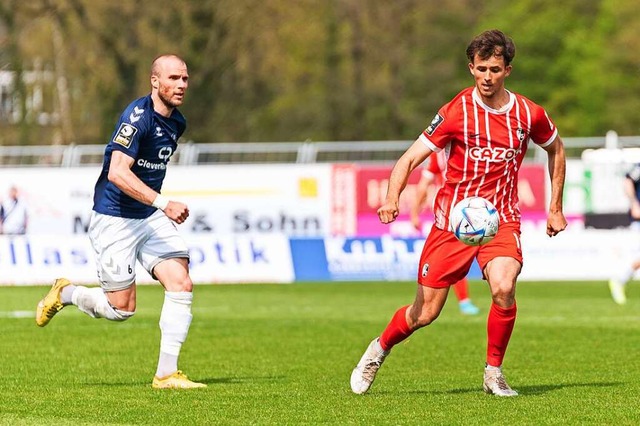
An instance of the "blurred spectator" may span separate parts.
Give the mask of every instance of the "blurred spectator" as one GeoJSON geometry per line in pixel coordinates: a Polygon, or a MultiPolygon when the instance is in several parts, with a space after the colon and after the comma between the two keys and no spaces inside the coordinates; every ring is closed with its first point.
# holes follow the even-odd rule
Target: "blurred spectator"
{"type": "Polygon", "coordinates": [[[0,206],[0,221],[2,233],[6,235],[20,235],[25,234],[27,230],[28,220],[27,208],[23,199],[19,196],[19,192],[17,186],[12,186],[9,190],[9,196],[0,206]]]}

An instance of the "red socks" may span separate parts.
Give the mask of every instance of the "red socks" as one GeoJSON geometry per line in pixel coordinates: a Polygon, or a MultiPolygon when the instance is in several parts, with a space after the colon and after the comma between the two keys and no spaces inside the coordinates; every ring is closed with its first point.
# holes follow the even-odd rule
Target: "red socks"
{"type": "MultiPolygon", "coordinates": [[[[487,353],[487,364],[498,367],[502,365],[506,350],[515,324],[517,309],[515,302],[510,308],[502,308],[497,305],[492,303],[488,318],[487,327],[488,340],[487,353]]],[[[380,344],[383,350],[388,351],[394,346],[409,337],[413,332],[409,327],[406,318],[406,312],[410,305],[398,309],[380,337],[380,344]]]]}
{"type": "Polygon", "coordinates": [[[466,278],[463,278],[463,279],[459,281],[455,284],[452,286],[458,300],[459,301],[463,301],[469,298],[468,287],[468,282],[466,278]]]}
{"type": "Polygon", "coordinates": [[[516,302],[509,308],[502,308],[497,305],[492,303],[488,317],[487,330],[488,335],[487,358],[487,364],[493,366],[497,367],[501,366],[503,361],[510,338],[515,324],[517,308],[516,302]]]}
{"type": "Polygon", "coordinates": [[[383,350],[388,351],[395,345],[401,342],[411,335],[414,332],[408,326],[406,318],[406,312],[410,305],[408,305],[398,309],[380,337],[380,344],[383,350]]]}

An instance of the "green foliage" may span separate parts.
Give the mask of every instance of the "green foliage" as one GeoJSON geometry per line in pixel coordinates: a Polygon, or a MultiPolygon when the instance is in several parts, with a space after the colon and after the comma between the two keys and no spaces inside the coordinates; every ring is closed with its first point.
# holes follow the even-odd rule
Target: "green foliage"
{"type": "MultiPolygon", "coordinates": [[[[69,82],[71,131],[62,129],[62,121],[43,132],[32,122],[21,123],[20,131],[4,124],[1,143],[50,143],[59,133],[63,142],[98,143],[107,140],[117,115],[129,101],[148,92],[149,64],[160,53],[175,52],[187,59],[192,85],[183,109],[190,125],[185,137],[196,142],[413,139],[428,123],[439,107],[471,82],[464,50],[472,37],[482,31],[496,26],[514,38],[518,49],[508,87],[545,106],[565,136],[595,136],[614,128],[621,134],[639,134],[640,66],[638,56],[640,18],[635,0],[481,0],[397,0],[393,1],[297,0],[198,0],[177,2],[168,0],[112,1],[108,0],[0,0],[0,61],[3,69],[28,70],[37,62],[69,82]],[[58,29],[63,43],[56,47],[52,33],[58,29]]],[[[24,98],[27,88],[17,86],[18,98],[24,98]]],[[[59,103],[59,96],[50,95],[51,102],[59,103]]]]}
{"type": "Polygon", "coordinates": [[[395,309],[413,299],[415,283],[342,283],[327,284],[198,286],[195,291],[193,323],[179,365],[193,378],[208,383],[208,389],[188,391],[154,391],[150,387],[159,345],[158,323],[163,291],[157,286],[139,286],[137,315],[123,324],[89,318],[72,307],[66,308],[43,330],[36,327],[32,318],[14,318],[10,312],[34,310],[37,301],[47,289],[40,287],[0,287],[0,325],[3,340],[0,362],[2,369],[0,424],[239,424],[417,424],[518,424],[539,425],[562,424],[640,424],[636,396],[640,390],[640,372],[636,369],[639,327],[640,288],[632,283],[628,289],[629,303],[624,308],[612,303],[604,282],[521,282],[518,288],[518,318],[505,362],[505,375],[521,396],[507,400],[483,394],[481,384],[486,341],[486,318],[490,296],[485,282],[471,282],[470,293],[483,312],[474,318],[460,315],[453,296],[436,322],[393,349],[368,395],[353,395],[349,388],[349,374],[371,339],[382,331],[395,309]]]}

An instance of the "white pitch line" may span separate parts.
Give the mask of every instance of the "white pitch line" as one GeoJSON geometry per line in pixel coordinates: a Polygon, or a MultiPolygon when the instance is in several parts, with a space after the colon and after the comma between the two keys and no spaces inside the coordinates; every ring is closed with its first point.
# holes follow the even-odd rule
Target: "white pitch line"
{"type": "Polygon", "coordinates": [[[0,318],[34,318],[35,316],[35,312],[33,311],[0,311],[0,318]]]}

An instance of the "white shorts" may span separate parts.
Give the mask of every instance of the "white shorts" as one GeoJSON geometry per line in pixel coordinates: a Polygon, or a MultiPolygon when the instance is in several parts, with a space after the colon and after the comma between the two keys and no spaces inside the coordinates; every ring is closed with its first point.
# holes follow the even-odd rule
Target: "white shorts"
{"type": "Polygon", "coordinates": [[[188,248],[177,230],[176,225],[160,210],[158,210],[146,219],[135,219],[116,217],[93,212],[91,218],[89,226],[89,235],[96,257],[98,279],[104,291],[114,291],[126,289],[135,283],[136,258],[152,277],[156,278],[153,274],[153,268],[163,260],[171,258],[189,258],[188,248]]]}

